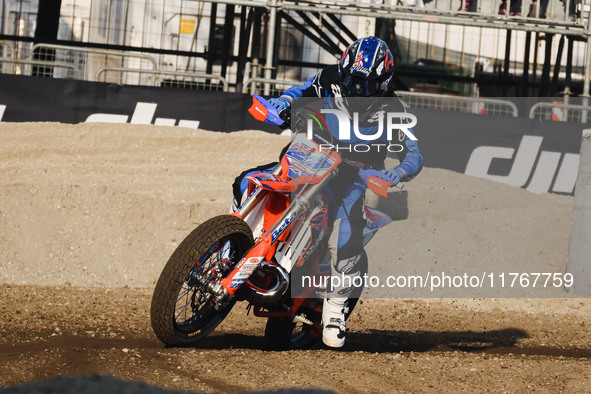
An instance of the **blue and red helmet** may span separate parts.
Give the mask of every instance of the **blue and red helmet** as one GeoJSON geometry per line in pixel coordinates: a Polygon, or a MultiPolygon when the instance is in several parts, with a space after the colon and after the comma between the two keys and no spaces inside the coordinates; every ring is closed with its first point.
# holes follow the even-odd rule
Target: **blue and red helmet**
{"type": "Polygon", "coordinates": [[[344,52],[339,62],[339,70],[341,81],[349,95],[361,97],[382,96],[387,90],[394,71],[394,62],[393,57],[386,43],[377,37],[371,36],[359,39],[350,45],[344,52]]]}

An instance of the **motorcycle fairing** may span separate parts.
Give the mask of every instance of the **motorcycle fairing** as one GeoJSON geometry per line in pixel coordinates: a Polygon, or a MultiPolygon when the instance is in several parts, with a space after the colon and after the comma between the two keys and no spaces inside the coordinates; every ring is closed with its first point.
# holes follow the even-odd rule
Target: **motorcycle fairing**
{"type": "Polygon", "coordinates": [[[250,271],[250,263],[248,266],[249,270],[242,268],[250,259],[266,260],[271,263],[277,247],[278,241],[285,241],[297,216],[295,212],[291,215],[283,218],[280,225],[270,234],[267,234],[272,224],[277,224],[280,217],[291,201],[286,194],[291,191],[294,182],[301,178],[298,183],[307,182],[314,183],[321,180],[335,169],[341,162],[340,156],[334,152],[320,152],[319,147],[315,142],[308,140],[303,134],[295,138],[290,147],[282,159],[282,173],[278,176],[267,173],[260,173],[252,175],[246,178],[251,182],[251,186],[258,186],[271,191],[281,193],[270,193],[266,198],[263,219],[265,233],[260,237],[255,245],[243,258],[227,277],[219,283],[232,295],[246,280],[242,277],[236,278],[236,275],[243,276],[250,271]],[[288,175],[293,167],[297,165],[297,170],[288,175]]]}
{"type": "Polygon", "coordinates": [[[267,190],[279,192],[284,193],[291,193],[291,182],[283,180],[272,174],[263,172],[259,172],[248,176],[246,178],[248,181],[253,183],[257,186],[263,188],[267,190]]]}
{"type": "Polygon", "coordinates": [[[241,260],[233,270],[232,274],[223,279],[220,284],[226,288],[232,293],[244,283],[257,268],[260,263],[264,258],[268,250],[268,245],[264,242],[259,242],[251,249],[245,257],[241,259],[241,260]]]}
{"type": "Polygon", "coordinates": [[[336,152],[330,151],[322,151],[320,146],[316,142],[309,140],[304,133],[298,133],[295,137],[281,161],[283,173],[287,173],[292,180],[304,176],[312,176],[312,183],[316,183],[341,163],[341,158],[336,152]]]}

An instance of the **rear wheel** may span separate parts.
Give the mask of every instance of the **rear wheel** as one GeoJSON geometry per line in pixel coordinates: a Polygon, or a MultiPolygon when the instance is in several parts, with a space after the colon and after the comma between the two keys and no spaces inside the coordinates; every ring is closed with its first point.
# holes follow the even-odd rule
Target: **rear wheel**
{"type": "Polygon", "coordinates": [[[301,322],[294,322],[290,319],[268,318],[265,329],[265,345],[268,350],[278,351],[289,350],[296,350],[311,349],[321,344],[321,335],[320,316],[318,315],[316,319],[311,320],[312,325],[301,322]]]}
{"type": "MultiPolygon", "coordinates": [[[[310,299],[306,307],[299,310],[299,315],[307,319],[309,324],[300,321],[294,322],[290,319],[282,319],[272,317],[268,318],[265,329],[265,344],[267,349],[279,351],[284,350],[293,350],[310,349],[321,345],[322,340],[321,311],[322,299],[310,299]]],[[[345,319],[349,318],[358,302],[363,289],[359,288],[354,291],[351,298],[349,298],[347,304],[348,310],[345,315],[345,319]]],[[[366,274],[368,269],[368,260],[365,251],[363,252],[359,268],[362,274],[366,274]]]]}
{"type": "Polygon", "coordinates": [[[164,268],[155,287],[151,307],[151,323],[155,334],[166,345],[175,346],[191,344],[201,339],[213,331],[226,316],[234,305],[235,300],[220,309],[215,309],[215,297],[207,289],[207,284],[227,276],[244,255],[253,245],[253,237],[250,229],[244,221],[231,215],[221,215],[204,222],[188,235],[173,253],[164,268]]]}

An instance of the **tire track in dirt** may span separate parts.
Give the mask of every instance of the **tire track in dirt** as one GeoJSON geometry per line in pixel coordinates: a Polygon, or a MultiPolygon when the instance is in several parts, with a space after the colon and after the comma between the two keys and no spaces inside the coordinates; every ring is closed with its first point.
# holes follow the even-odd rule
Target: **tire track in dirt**
{"type": "Polygon", "coordinates": [[[578,303],[566,300],[536,301],[529,310],[537,306],[538,313],[529,318],[516,308],[502,312],[480,311],[478,305],[458,305],[436,300],[397,302],[390,300],[364,300],[355,311],[357,322],[351,325],[349,340],[341,351],[322,349],[288,352],[268,352],[263,350],[264,320],[247,315],[244,303],[239,303],[218,329],[194,347],[166,348],[154,336],[149,325],[150,289],[115,289],[60,287],[4,286],[0,288],[0,310],[5,316],[0,326],[0,387],[50,379],[60,376],[109,375],[128,381],[143,381],[167,389],[218,392],[236,392],[266,388],[317,387],[338,392],[436,391],[444,386],[452,391],[482,389],[518,391],[530,385],[532,389],[574,392],[588,386],[591,373],[591,333],[588,328],[588,309],[576,310],[578,303]],[[542,311],[562,305],[560,317],[542,311]],[[396,318],[389,320],[381,318],[387,308],[396,318]],[[572,346],[573,337],[585,346],[572,346]]]}

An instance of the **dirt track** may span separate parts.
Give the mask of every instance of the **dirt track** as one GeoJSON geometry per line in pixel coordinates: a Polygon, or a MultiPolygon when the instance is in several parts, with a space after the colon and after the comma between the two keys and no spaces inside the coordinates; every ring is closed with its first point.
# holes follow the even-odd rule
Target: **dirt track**
{"type": "Polygon", "coordinates": [[[165,388],[209,392],[314,387],[341,392],[475,391],[516,392],[532,389],[544,392],[587,392],[591,386],[591,338],[589,306],[578,301],[536,300],[515,302],[500,300],[497,306],[490,308],[491,301],[417,301],[365,300],[353,316],[350,339],[342,351],[320,350],[285,352],[262,352],[263,320],[245,314],[245,305],[239,304],[228,318],[213,335],[197,347],[165,349],[151,333],[148,318],[150,291],[142,289],[114,289],[13,286],[0,287],[0,311],[4,317],[0,330],[0,382],[2,386],[49,379],[59,375],[71,376],[92,374],[111,375],[126,380],[147,382],[165,388]]]}
{"type": "MultiPolygon", "coordinates": [[[[287,139],[254,132],[226,135],[184,129],[121,125],[0,124],[0,200],[0,388],[59,376],[105,374],[132,381],[144,381],[164,388],[228,392],[295,387],[317,387],[338,392],[445,391],[497,391],[586,392],[591,386],[591,302],[581,299],[485,299],[363,300],[351,318],[349,341],[342,351],[318,350],[290,352],[262,352],[263,320],[246,315],[245,305],[240,303],[212,336],[195,348],[165,349],[151,333],[148,314],[152,286],[168,256],[189,230],[206,218],[225,211],[230,201],[228,186],[237,170],[273,159],[287,139]]],[[[468,261],[473,255],[506,261],[521,260],[530,254],[561,267],[566,259],[572,197],[537,196],[527,192],[429,168],[408,186],[408,218],[397,224],[414,234],[421,233],[424,243],[402,257],[402,264],[438,257],[468,261]],[[446,241],[462,236],[464,247],[445,247],[446,241]],[[509,242],[510,248],[492,256],[491,249],[509,242]],[[428,238],[431,224],[441,232],[428,238]]]]}

